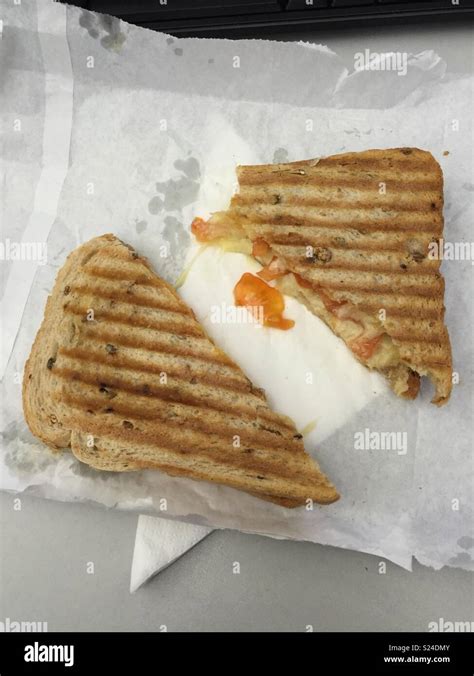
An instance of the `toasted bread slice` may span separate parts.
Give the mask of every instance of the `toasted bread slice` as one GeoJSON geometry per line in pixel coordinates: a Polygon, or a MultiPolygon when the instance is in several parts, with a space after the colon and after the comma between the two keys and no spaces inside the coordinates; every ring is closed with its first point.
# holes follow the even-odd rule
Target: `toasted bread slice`
{"type": "Polygon", "coordinates": [[[272,262],[288,273],[277,282],[283,291],[300,299],[340,337],[344,340],[362,363],[383,373],[399,396],[414,398],[418,393],[420,376],[429,376],[435,387],[433,403],[444,404],[449,398],[452,386],[452,359],[449,337],[444,321],[444,280],[440,273],[440,260],[430,257],[429,246],[443,235],[443,178],[441,168],[430,153],[413,147],[335,155],[323,159],[281,164],[238,167],[239,192],[233,196],[229,210],[214,214],[201,231],[201,240],[247,240],[242,250],[248,251],[248,239],[253,245],[253,254],[264,266],[272,262]]]}
{"type": "Polygon", "coordinates": [[[238,366],[211,341],[186,305],[169,285],[154,273],[147,261],[111,234],[89,241],[71,253],[58,276],[24,372],[23,393],[24,414],[31,431],[54,450],[70,447],[77,458],[95,468],[114,472],[151,468],[174,475],[221,483],[288,507],[302,505],[309,499],[322,504],[338,500],[338,493],[304,449],[302,438],[289,418],[271,410],[261,389],[255,388],[238,366]]]}

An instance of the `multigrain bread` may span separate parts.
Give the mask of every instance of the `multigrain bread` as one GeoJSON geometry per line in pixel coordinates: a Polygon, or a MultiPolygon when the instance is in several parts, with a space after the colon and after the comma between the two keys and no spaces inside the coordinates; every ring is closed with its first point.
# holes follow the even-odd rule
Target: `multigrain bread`
{"type": "Polygon", "coordinates": [[[412,147],[341,154],[322,159],[271,165],[241,166],[237,168],[239,192],[233,196],[228,211],[215,213],[208,222],[196,231],[201,241],[250,240],[254,256],[270,271],[276,270],[277,283],[283,292],[295,296],[305,304],[345,341],[362,363],[383,373],[398,396],[413,398],[418,394],[421,376],[428,376],[436,387],[432,403],[443,404],[449,399],[452,385],[452,359],[449,337],[444,321],[444,281],[440,271],[440,260],[429,256],[429,245],[443,236],[443,178],[440,166],[429,152],[412,147]]]}
{"type": "Polygon", "coordinates": [[[71,253],[58,275],[24,372],[23,393],[24,416],[32,432],[55,451],[70,447],[76,458],[97,469],[117,472],[153,468],[177,476],[220,483],[287,507],[296,507],[310,500],[327,504],[339,499],[337,491],[304,449],[302,438],[290,419],[269,409],[263,390],[254,387],[238,366],[212,342],[175,290],[155,274],[147,261],[111,234],[89,241],[71,253]]]}

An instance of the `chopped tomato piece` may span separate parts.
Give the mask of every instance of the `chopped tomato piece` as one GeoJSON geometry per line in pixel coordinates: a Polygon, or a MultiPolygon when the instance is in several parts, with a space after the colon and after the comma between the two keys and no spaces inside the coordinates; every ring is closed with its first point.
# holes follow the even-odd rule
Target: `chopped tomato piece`
{"type": "Polygon", "coordinates": [[[204,243],[227,237],[231,234],[232,229],[230,224],[223,220],[214,216],[207,221],[199,217],[194,218],[191,225],[191,231],[196,237],[198,241],[204,243]]]}
{"type": "Polygon", "coordinates": [[[355,306],[348,302],[344,301],[334,301],[334,303],[340,303],[337,305],[331,304],[331,310],[334,315],[339,319],[344,320],[349,319],[357,323],[360,323],[359,319],[360,313],[355,306]]]}
{"type": "Polygon", "coordinates": [[[269,264],[262,268],[257,274],[258,276],[266,281],[271,281],[278,278],[284,276],[287,272],[285,264],[279,258],[274,256],[269,264]]]}
{"type": "Polygon", "coordinates": [[[374,353],[376,349],[380,342],[382,335],[379,335],[372,338],[359,338],[355,340],[348,344],[351,350],[359,357],[366,360],[371,358],[374,353]]]}
{"type": "Polygon", "coordinates": [[[324,292],[318,289],[318,293],[322,299],[326,309],[342,319],[344,314],[341,310],[343,307],[347,305],[346,301],[338,301],[333,299],[324,292]]]}
{"type": "Polygon", "coordinates": [[[194,218],[191,225],[191,232],[195,235],[199,242],[206,243],[211,241],[224,239],[230,240],[234,239],[236,240],[244,238],[244,232],[237,219],[230,217],[224,212],[215,212],[207,221],[199,217],[194,218]]]}
{"type": "Polygon", "coordinates": [[[414,399],[418,394],[420,387],[420,378],[418,374],[414,371],[410,371],[408,375],[407,384],[407,388],[403,394],[403,396],[409,399],[414,399]]]}
{"type": "Polygon", "coordinates": [[[253,257],[264,257],[270,253],[270,247],[266,241],[261,238],[257,238],[253,243],[252,252],[253,257]]]}
{"type": "Polygon", "coordinates": [[[234,298],[237,306],[245,306],[256,310],[255,314],[260,317],[264,325],[269,327],[287,330],[294,326],[294,321],[284,318],[283,314],[285,307],[283,296],[279,290],[270,286],[258,277],[249,273],[244,273],[234,289],[234,298]]]}
{"type": "Polygon", "coordinates": [[[213,239],[210,225],[209,221],[206,221],[200,217],[196,217],[192,222],[191,227],[191,231],[200,242],[205,242],[209,241],[213,239]]]}
{"type": "Polygon", "coordinates": [[[282,330],[288,330],[292,328],[295,324],[294,320],[288,319],[281,316],[282,315],[274,316],[273,315],[266,318],[264,322],[265,325],[272,328],[276,328],[282,330]]]}
{"type": "Polygon", "coordinates": [[[305,288],[313,288],[313,285],[302,277],[302,276],[294,272],[294,276],[296,280],[299,285],[305,288]]]}
{"type": "Polygon", "coordinates": [[[351,308],[350,304],[345,301],[338,301],[329,297],[321,288],[315,288],[315,286],[298,274],[294,273],[297,283],[304,288],[310,288],[315,290],[321,298],[327,310],[331,312],[341,319],[348,317],[351,308]]]}

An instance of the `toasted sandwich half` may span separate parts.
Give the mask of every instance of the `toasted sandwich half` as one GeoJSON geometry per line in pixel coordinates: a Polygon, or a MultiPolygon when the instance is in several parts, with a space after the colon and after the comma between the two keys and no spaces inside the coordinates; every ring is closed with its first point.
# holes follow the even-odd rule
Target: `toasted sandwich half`
{"type": "Polygon", "coordinates": [[[76,458],[99,470],[127,471],[151,468],[170,474],[224,484],[287,507],[297,507],[308,500],[328,504],[338,499],[338,492],[304,449],[302,438],[289,418],[271,410],[261,389],[256,388],[233,361],[212,342],[175,290],[154,273],[147,261],[111,234],[91,240],[71,253],[58,275],[24,372],[23,389],[24,414],[31,431],[55,451],[70,447],[76,458]]]}
{"type": "Polygon", "coordinates": [[[224,243],[227,249],[251,253],[264,267],[261,276],[268,281],[275,280],[282,291],[299,299],[343,340],[363,364],[384,374],[397,395],[410,399],[418,395],[421,376],[429,376],[435,387],[433,402],[441,406],[449,399],[452,385],[452,358],[448,332],[444,322],[444,280],[440,273],[440,260],[430,257],[430,244],[443,236],[443,178],[441,168],[430,153],[414,148],[398,148],[336,155],[322,159],[283,164],[237,167],[239,192],[235,194],[227,211],[214,214],[208,221],[194,220],[193,231],[199,240],[224,243]]]}

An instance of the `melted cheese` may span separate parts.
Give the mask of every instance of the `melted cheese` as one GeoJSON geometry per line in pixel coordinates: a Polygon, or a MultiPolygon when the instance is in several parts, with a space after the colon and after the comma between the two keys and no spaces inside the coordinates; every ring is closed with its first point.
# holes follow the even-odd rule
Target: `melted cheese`
{"type": "Polygon", "coordinates": [[[232,239],[221,239],[216,242],[221,249],[226,252],[239,253],[250,255],[252,254],[252,244],[250,240],[246,239],[232,239]]]}
{"type": "Polygon", "coordinates": [[[207,247],[209,245],[201,245],[189,261],[189,263],[184,267],[174,285],[175,289],[178,290],[186,281],[189,273],[192,267],[197,259],[203,252],[207,247]]]}
{"type": "Polygon", "coordinates": [[[316,428],[317,424],[317,420],[315,419],[306,424],[300,431],[300,435],[301,433],[303,437],[305,437],[312,433],[316,428]]]}
{"type": "MultiPolygon", "coordinates": [[[[383,326],[376,318],[365,314],[355,308],[355,320],[348,319],[340,319],[326,308],[322,299],[314,290],[301,287],[292,274],[288,274],[277,283],[283,293],[293,296],[303,303],[315,314],[325,321],[332,330],[349,345],[353,341],[373,338],[383,332],[383,326]]],[[[384,334],[371,357],[363,360],[370,368],[381,369],[398,364],[400,360],[399,351],[388,335],[384,334]]]]}
{"type": "MultiPolygon", "coordinates": [[[[278,279],[277,285],[283,293],[292,296],[301,302],[317,316],[324,320],[329,327],[349,346],[355,341],[370,340],[383,333],[380,340],[371,356],[364,359],[358,358],[370,368],[380,370],[400,364],[400,357],[399,350],[388,335],[383,332],[383,326],[379,320],[358,310],[356,306],[351,310],[351,317],[341,318],[334,313],[328,310],[322,299],[315,290],[300,286],[293,274],[289,273],[282,278],[278,279]]],[[[240,228],[236,222],[234,226],[236,236],[232,238],[220,238],[213,240],[212,244],[224,251],[253,255],[253,245],[250,240],[239,236],[240,228]]],[[[213,218],[216,225],[221,225],[221,219],[227,228],[228,224],[220,214],[215,214],[213,218]]],[[[259,257],[263,264],[268,264],[272,257],[270,248],[267,254],[259,257]]]]}

